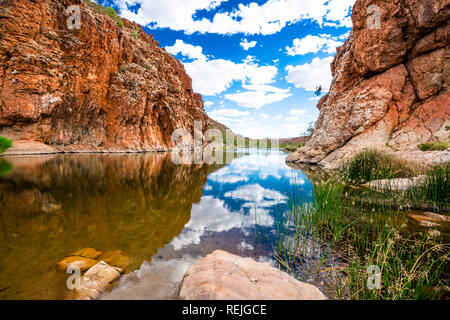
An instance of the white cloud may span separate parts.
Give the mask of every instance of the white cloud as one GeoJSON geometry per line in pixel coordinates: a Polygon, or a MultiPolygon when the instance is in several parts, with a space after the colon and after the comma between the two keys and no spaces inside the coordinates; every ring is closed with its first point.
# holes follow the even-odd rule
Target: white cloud
{"type": "Polygon", "coordinates": [[[191,59],[198,60],[207,60],[206,56],[202,53],[203,49],[199,46],[194,46],[190,44],[186,44],[183,40],[178,39],[173,46],[167,46],[165,49],[170,53],[175,56],[179,53],[191,59]]]}
{"type": "Polygon", "coordinates": [[[220,59],[210,60],[198,59],[188,63],[184,63],[187,72],[193,80],[193,86],[195,91],[207,96],[218,94],[228,89],[234,81],[240,81],[244,85],[259,86],[268,84],[273,82],[278,72],[277,67],[268,65],[261,66],[253,62],[253,58],[249,56],[245,60],[240,63],[236,63],[232,61],[220,59]]]}
{"type": "Polygon", "coordinates": [[[231,94],[226,94],[225,97],[227,99],[235,102],[239,105],[243,107],[248,108],[259,109],[266,105],[284,100],[286,98],[290,97],[289,89],[282,89],[271,86],[266,85],[256,86],[252,85],[248,86],[244,85],[243,88],[251,90],[243,92],[231,94]]]}
{"type": "Polygon", "coordinates": [[[233,211],[226,205],[224,201],[210,196],[203,196],[199,204],[194,204],[191,211],[191,219],[181,234],[174,239],[171,243],[176,250],[179,250],[186,246],[193,244],[200,244],[202,236],[207,232],[225,232],[236,228],[243,231],[250,228],[253,228],[255,224],[266,226],[273,226],[274,220],[266,209],[260,208],[256,212],[251,210],[249,215],[241,211],[233,211]],[[257,214],[258,219],[255,218],[255,214],[257,214]]]}
{"type": "Polygon", "coordinates": [[[240,44],[241,47],[246,51],[247,51],[251,48],[255,47],[257,43],[256,41],[247,42],[249,41],[247,39],[243,39],[240,44]]]}
{"type": "Polygon", "coordinates": [[[227,0],[192,0],[188,1],[182,0],[113,0],[121,8],[121,16],[152,28],[168,28],[179,31],[185,31],[188,35],[197,32],[203,33],[232,34],[238,33],[270,35],[278,32],[288,25],[296,23],[302,20],[309,19],[323,26],[324,22],[338,26],[351,26],[351,20],[349,16],[350,8],[356,0],[269,0],[262,4],[253,2],[246,5],[241,4],[231,12],[218,11],[211,19],[194,19],[196,12],[202,10],[211,11],[227,0]],[[128,5],[135,5],[140,4],[139,11],[135,13],[128,9],[128,5]]]}
{"type": "Polygon", "coordinates": [[[291,109],[290,111],[291,115],[297,116],[299,115],[303,115],[307,113],[307,111],[302,109],[291,109]]]}
{"type": "Polygon", "coordinates": [[[291,117],[287,117],[286,116],[285,121],[290,122],[296,122],[300,120],[301,119],[296,116],[289,116],[291,117]]]}
{"type": "Polygon", "coordinates": [[[298,88],[302,88],[308,91],[315,91],[318,86],[322,86],[324,90],[328,91],[331,84],[332,78],[331,69],[330,65],[333,60],[332,56],[322,59],[318,58],[314,58],[312,62],[301,65],[295,66],[290,65],[286,67],[288,74],[286,80],[290,83],[294,84],[298,88]]]}
{"type": "Polygon", "coordinates": [[[281,203],[286,203],[288,198],[284,195],[277,191],[268,189],[262,187],[258,184],[254,184],[252,185],[246,185],[239,188],[233,191],[226,192],[224,195],[225,197],[234,199],[239,200],[247,201],[247,203],[243,205],[243,207],[254,208],[266,208],[271,207],[277,205],[281,203]]]}
{"type": "Polygon", "coordinates": [[[310,53],[317,53],[320,51],[326,52],[332,54],[336,52],[336,48],[342,45],[344,42],[339,41],[337,37],[333,37],[330,35],[317,35],[319,36],[312,35],[308,35],[301,39],[293,39],[293,47],[286,47],[287,54],[291,56],[300,55],[304,55],[310,53]]]}
{"type": "Polygon", "coordinates": [[[284,116],[280,115],[278,115],[273,118],[274,120],[278,120],[282,118],[284,116]]]}
{"type": "Polygon", "coordinates": [[[223,117],[231,117],[231,118],[247,116],[251,113],[247,111],[240,111],[236,109],[218,109],[220,110],[215,110],[209,113],[209,114],[212,118],[223,117]]]}

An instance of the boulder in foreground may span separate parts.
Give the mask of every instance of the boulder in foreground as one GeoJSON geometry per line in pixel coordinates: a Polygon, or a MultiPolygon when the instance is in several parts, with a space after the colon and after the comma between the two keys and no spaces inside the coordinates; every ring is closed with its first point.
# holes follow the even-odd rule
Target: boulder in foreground
{"type": "Polygon", "coordinates": [[[291,276],[271,266],[267,263],[259,263],[249,258],[242,258],[223,251],[218,250],[200,260],[187,271],[181,284],[179,296],[179,300],[326,300],[325,296],[319,289],[312,285],[300,282],[291,276]]]}

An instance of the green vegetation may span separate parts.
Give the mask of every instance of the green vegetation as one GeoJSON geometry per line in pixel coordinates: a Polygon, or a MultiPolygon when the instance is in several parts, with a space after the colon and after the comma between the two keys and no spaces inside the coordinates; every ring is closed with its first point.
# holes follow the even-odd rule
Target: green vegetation
{"type": "Polygon", "coordinates": [[[293,143],[289,141],[290,142],[284,142],[280,143],[280,148],[290,152],[294,152],[298,149],[304,146],[306,144],[303,142],[293,143]]]}
{"type": "Polygon", "coordinates": [[[10,172],[11,172],[12,168],[13,168],[12,164],[7,161],[3,159],[0,159],[0,177],[10,172]]]}
{"type": "Polygon", "coordinates": [[[428,143],[421,144],[417,147],[422,151],[444,151],[450,148],[450,143],[448,142],[432,142],[428,143]]]}
{"type": "Polygon", "coordinates": [[[442,164],[433,168],[420,167],[377,150],[369,150],[360,153],[346,163],[327,181],[314,184],[314,199],[310,202],[305,201],[302,192],[295,192],[290,195],[288,210],[280,215],[277,220],[277,236],[276,257],[281,266],[302,280],[302,270],[308,269],[320,277],[320,281],[325,281],[328,288],[334,288],[334,299],[441,299],[447,294],[449,279],[447,274],[450,251],[445,224],[426,231],[408,223],[408,209],[423,208],[428,211],[449,213],[450,203],[450,192],[449,188],[450,164],[442,164]],[[379,179],[386,179],[417,176],[419,174],[425,175],[420,183],[405,190],[390,188],[382,190],[362,189],[352,185],[379,179]],[[380,286],[369,286],[377,283],[371,280],[379,280],[380,286]],[[311,252],[315,253],[311,259],[311,252]]]}
{"type": "Polygon", "coordinates": [[[4,137],[0,136],[0,153],[2,153],[6,151],[8,149],[12,147],[12,140],[4,137]]]}
{"type": "Polygon", "coordinates": [[[135,31],[131,34],[136,40],[139,40],[140,39],[138,30],[137,30],[135,31]]]}
{"type": "Polygon", "coordinates": [[[400,159],[393,155],[377,150],[367,150],[358,154],[348,161],[340,168],[339,173],[347,182],[359,184],[381,179],[387,179],[413,177],[420,173],[421,169],[415,164],[400,159]]]}
{"type": "Polygon", "coordinates": [[[404,195],[404,198],[410,203],[416,203],[416,208],[418,203],[431,202],[436,209],[445,212],[449,211],[450,197],[450,162],[445,164],[442,164],[428,171],[424,182],[407,190],[404,195]]]}
{"type": "Polygon", "coordinates": [[[321,184],[314,184],[315,198],[312,203],[305,203],[300,196],[291,196],[289,210],[279,219],[277,231],[278,243],[276,251],[279,263],[301,279],[298,266],[305,268],[305,263],[309,263],[307,257],[313,243],[320,245],[320,257],[313,267],[318,274],[329,275],[326,279],[335,290],[335,298],[343,299],[441,299],[448,283],[444,275],[444,270],[448,261],[450,244],[442,242],[438,230],[432,230],[424,234],[407,232],[407,222],[404,213],[387,205],[380,206],[354,203],[348,198],[348,188],[338,181],[334,180],[321,184]],[[379,270],[381,287],[375,288],[368,286],[369,277],[371,269],[379,270]],[[342,263],[339,267],[326,265],[333,256],[338,256],[342,263]]]}
{"type": "Polygon", "coordinates": [[[84,0],[88,6],[89,6],[95,9],[102,14],[107,15],[110,17],[122,27],[124,26],[124,23],[120,16],[119,17],[113,7],[108,7],[106,8],[92,1],[88,0],[84,0]]]}

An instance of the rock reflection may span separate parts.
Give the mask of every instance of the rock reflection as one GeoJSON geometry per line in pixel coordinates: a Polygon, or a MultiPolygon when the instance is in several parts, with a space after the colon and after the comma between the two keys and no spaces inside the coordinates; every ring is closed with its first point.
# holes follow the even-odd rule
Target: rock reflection
{"type": "Polygon", "coordinates": [[[0,299],[55,299],[64,298],[66,293],[65,282],[67,275],[57,274],[54,268],[55,262],[70,253],[84,247],[93,247],[99,250],[122,250],[133,259],[132,268],[137,268],[146,260],[150,260],[155,253],[178,236],[190,220],[192,205],[200,202],[203,187],[212,168],[207,165],[174,165],[168,155],[86,155],[13,158],[8,159],[14,170],[0,178],[0,299]]]}

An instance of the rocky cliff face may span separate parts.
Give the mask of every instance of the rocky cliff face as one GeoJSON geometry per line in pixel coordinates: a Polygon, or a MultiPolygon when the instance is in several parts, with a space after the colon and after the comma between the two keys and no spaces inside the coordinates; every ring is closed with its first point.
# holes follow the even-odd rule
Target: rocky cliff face
{"type": "Polygon", "coordinates": [[[180,62],[160,48],[152,36],[145,33],[140,26],[120,18],[87,0],[0,0],[0,134],[13,139],[14,147],[8,153],[75,152],[103,151],[108,152],[166,150],[172,148],[171,136],[174,129],[186,129],[193,132],[194,120],[203,121],[203,130],[206,130],[209,119],[204,111],[201,96],[193,92],[191,81],[180,62]],[[72,5],[78,5],[81,13],[81,29],[68,29],[67,22],[71,15],[65,11],[72,5]]]}
{"type": "Polygon", "coordinates": [[[449,134],[445,127],[450,125],[450,55],[448,34],[450,13],[450,0],[357,0],[353,10],[353,29],[350,37],[338,51],[332,64],[333,81],[329,92],[319,103],[318,107],[321,112],[312,138],[305,146],[289,157],[288,161],[298,163],[318,164],[326,168],[335,168],[344,160],[364,148],[377,148],[395,152],[404,157],[427,161],[450,160],[450,152],[424,153],[417,149],[418,144],[438,140],[448,140],[449,134]],[[375,4],[380,10],[379,29],[374,22],[374,9],[368,9],[375,4]]]}

